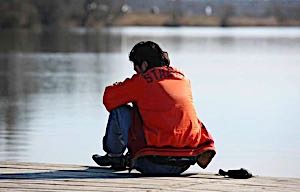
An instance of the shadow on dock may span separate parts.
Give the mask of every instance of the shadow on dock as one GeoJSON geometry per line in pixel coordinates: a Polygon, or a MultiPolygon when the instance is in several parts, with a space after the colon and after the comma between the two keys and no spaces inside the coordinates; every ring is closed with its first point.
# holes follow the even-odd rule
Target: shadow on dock
{"type": "MultiPolygon", "coordinates": [[[[0,174],[0,180],[3,179],[28,179],[32,180],[36,179],[36,180],[59,179],[97,179],[101,178],[102,179],[125,178],[149,177],[157,176],[155,175],[146,175],[146,176],[139,173],[133,172],[135,173],[129,173],[128,170],[122,171],[116,171],[112,169],[108,168],[92,167],[88,167],[85,169],[68,169],[56,170],[42,171],[36,172],[39,170],[34,170],[29,172],[15,173],[8,173],[0,174]]],[[[176,175],[178,176],[170,175],[158,175],[161,177],[188,177],[194,175],[198,175],[195,173],[184,173],[186,174],[176,175]]]]}

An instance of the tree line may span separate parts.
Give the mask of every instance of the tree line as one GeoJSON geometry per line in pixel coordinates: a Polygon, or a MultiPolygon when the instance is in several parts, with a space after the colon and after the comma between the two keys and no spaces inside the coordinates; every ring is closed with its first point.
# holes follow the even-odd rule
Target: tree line
{"type": "Polygon", "coordinates": [[[170,17],[173,23],[177,23],[180,25],[208,25],[230,26],[233,25],[255,25],[259,24],[264,25],[300,25],[300,2],[297,0],[278,0],[264,1],[254,0],[250,1],[212,0],[191,0],[187,1],[183,0],[91,0],[0,0],[0,29],[21,28],[52,28],[81,26],[82,27],[91,26],[114,25],[137,25],[135,24],[145,25],[149,24],[158,25],[164,24],[169,21],[168,17],[170,17]],[[194,17],[196,16],[205,16],[203,17],[194,17]]]}

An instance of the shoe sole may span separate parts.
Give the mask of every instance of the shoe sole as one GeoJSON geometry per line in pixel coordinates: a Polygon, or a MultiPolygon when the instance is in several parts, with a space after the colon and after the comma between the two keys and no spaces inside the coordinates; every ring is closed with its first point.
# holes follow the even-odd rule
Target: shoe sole
{"type": "Polygon", "coordinates": [[[112,169],[119,171],[126,170],[126,165],[120,164],[120,162],[114,162],[104,163],[99,161],[99,157],[102,157],[96,154],[92,156],[92,158],[96,164],[97,164],[101,167],[106,167],[111,166],[112,169]]]}
{"type": "Polygon", "coordinates": [[[213,150],[209,150],[207,151],[206,151],[200,154],[197,159],[197,163],[201,168],[205,169],[211,161],[215,155],[217,153],[213,150]]]}
{"type": "Polygon", "coordinates": [[[103,163],[99,162],[98,157],[99,159],[99,155],[93,155],[92,158],[96,164],[97,164],[102,167],[106,167],[112,165],[109,163],[103,163]]]}

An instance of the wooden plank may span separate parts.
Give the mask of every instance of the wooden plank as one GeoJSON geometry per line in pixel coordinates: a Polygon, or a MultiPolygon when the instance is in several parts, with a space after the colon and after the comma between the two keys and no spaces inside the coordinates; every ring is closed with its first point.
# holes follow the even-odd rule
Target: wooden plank
{"type": "Polygon", "coordinates": [[[211,173],[197,173],[195,174],[189,173],[176,177],[144,177],[135,171],[131,175],[126,171],[117,172],[107,168],[92,167],[76,165],[49,164],[33,163],[5,162],[0,162],[0,191],[14,191],[18,192],[37,191],[41,192],[48,191],[98,191],[182,191],[186,192],[199,191],[221,191],[225,192],[238,191],[268,191],[300,191],[300,178],[287,178],[261,177],[257,176],[250,179],[231,179],[211,173]]]}
{"type": "Polygon", "coordinates": [[[89,167],[87,166],[74,165],[58,164],[52,164],[38,163],[20,162],[1,161],[0,164],[0,169],[3,168],[18,169],[23,168],[21,169],[25,169],[44,170],[55,170],[60,169],[58,170],[77,169],[85,169],[89,167]]]}

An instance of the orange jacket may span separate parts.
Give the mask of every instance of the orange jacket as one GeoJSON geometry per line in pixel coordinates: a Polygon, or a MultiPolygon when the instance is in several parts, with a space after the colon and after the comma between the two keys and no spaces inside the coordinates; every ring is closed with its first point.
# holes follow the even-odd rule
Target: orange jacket
{"type": "Polygon", "coordinates": [[[115,85],[106,87],[103,98],[104,104],[108,111],[125,104],[131,102],[139,109],[133,111],[133,123],[129,135],[129,148],[134,158],[143,155],[156,155],[179,156],[193,156],[209,149],[214,149],[214,143],[211,136],[197,117],[193,103],[191,89],[189,80],[179,71],[171,67],[156,67],[143,74],[136,74],[123,82],[115,85]]]}

